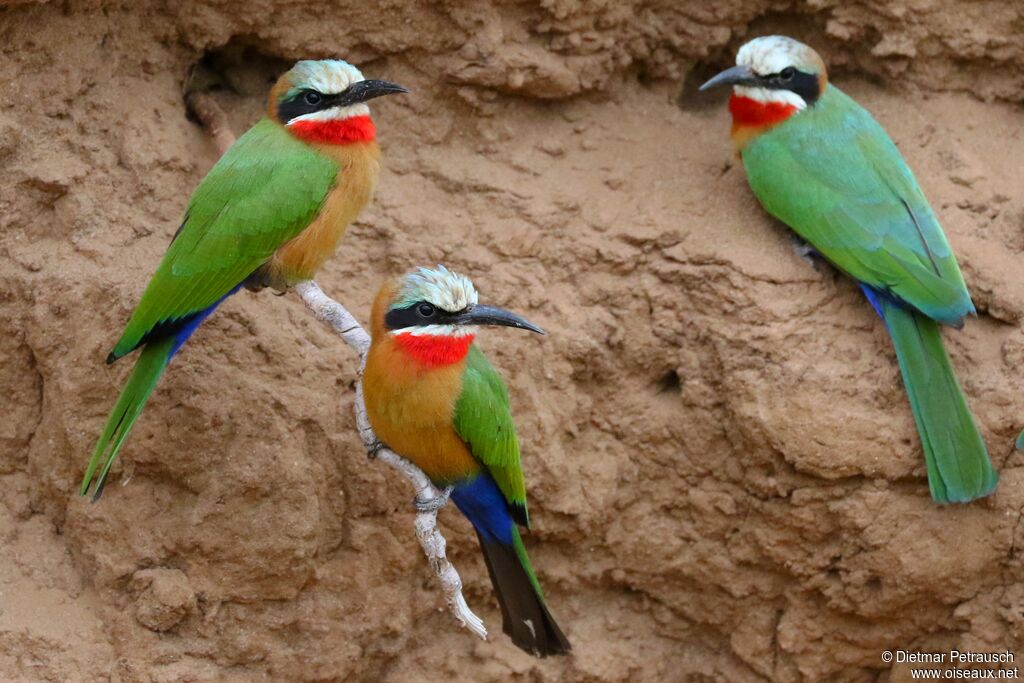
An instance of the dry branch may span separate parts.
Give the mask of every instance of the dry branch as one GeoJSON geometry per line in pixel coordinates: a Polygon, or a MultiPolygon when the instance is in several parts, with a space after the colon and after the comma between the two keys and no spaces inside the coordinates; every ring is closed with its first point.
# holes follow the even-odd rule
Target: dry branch
{"type": "MultiPolygon", "coordinates": [[[[415,533],[431,566],[437,575],[450,610],[460,623],[482,639],[486,639],[487,633],[484,623],[470,609],[463,596],[461,579],[456,569],[446,558],[446,540],[437,528],[437,510],[447,502],[448,492],[439,491],[419,468],[389,449],[382,446],[370,426],[366,410],[362,386],[362,376],[370,343],[370,337],[357,321],[343,306],[326,295],[314,281],[301,282],[293,288],[316,318],[326,324],[359,354],[360,368],[356,386],[355,410],[357,430],[364,445],[371,456],[388,464],[403,474],[414,487],[417,513],[414,524],[415,533]]],[[[187,96],[187,103],[213,140],[222,155],[235,140],[223,111],[210,95],[202,93],[192,93],[187,96]]]]}
{"type": "Polygon", "coordinates": [[[213,97],[206,93],[194,93],[186,95],[186,104],[202,125],[215,144],[219,154],[223,155],[236,139],[234,134],[231,130],[224,112],[213,97]]]}

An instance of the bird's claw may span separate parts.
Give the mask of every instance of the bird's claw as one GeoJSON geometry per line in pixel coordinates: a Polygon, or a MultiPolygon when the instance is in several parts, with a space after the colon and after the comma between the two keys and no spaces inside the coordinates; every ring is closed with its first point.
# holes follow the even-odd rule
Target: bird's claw
{"type": "Polygon", "coordinates": [[[793,235],[791,238],[794,253],[801,258],[809,263],[816,268],[818,267],[820,255],[816,248],[798,236],[793,235]]]}
{"type": "Polygon", "coordinates": [[[442,490],[438,496],[427,500],[422,499],[418,496],[414,497],[413,501],[413,505],[417,512],[424,513],[435,512],[446,505],[452,491],[452,487],[450,486],[442,490]]]}
{"type": "Polygon", "coordinates": [[[379,440],[375,440],[373,444],[367,449],[368,458],[372,460],[376,458],[379,452],[385,448],[386,448],[385,444],[379,440]]]}

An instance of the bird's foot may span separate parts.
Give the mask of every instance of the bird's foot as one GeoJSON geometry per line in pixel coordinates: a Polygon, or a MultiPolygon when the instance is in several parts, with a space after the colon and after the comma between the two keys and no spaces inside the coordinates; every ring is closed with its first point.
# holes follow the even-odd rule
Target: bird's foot
{"type": "Polygon", "coordinates": [[[449,486],[441,490],[439,496],[426,500],[422,499],[418,496],[413,499],[413,505],[417,512],[424,513],[435,512],[446,505],[454,487],[449,486]]]}
{"type": "Polygon", "coordinates": [[[813,246],[799,237],[795,236],[791,236],[794,253],[798,256],[812,264],[813,266],[817,267],[820,254],[813,246]]]}
{"type": "Polygon", "coordinates": [[[379,452],[385,448],[387,448],[385,444],[379,440],[375,440],[373,444],[367,449],[368,458],[372,460],[376,458],[379,452]]]}

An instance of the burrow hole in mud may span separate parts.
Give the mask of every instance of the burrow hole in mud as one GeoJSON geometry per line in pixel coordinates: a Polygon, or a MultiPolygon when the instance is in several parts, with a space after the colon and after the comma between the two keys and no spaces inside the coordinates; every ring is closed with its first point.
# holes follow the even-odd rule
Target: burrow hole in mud
{"type": "Polygon", "coordinates": [[[249,118],[262,109],[267,93],[279,75],[291,67],[292,61],[268,53],[259,47],[256,37],[236,36],[222,46],[208,50],[190,67],[183,86],[183,96],[187,99],[191,93],[213,93],[222,104],[230,105],[228,112],[239,109],[248,110],[249,118]]]}
{"type": "Polygon", "coordinates": [[[678,395],[681,391],[681,380],[677,371],[673,369],[666,372],[657,382],[657,392],[661,395],[678,395]]]}
{"type": "Polygon", "coordinates": [[[689,112],[698,112],[713,111],[721,108],[723,100],[727,97],[718,91],[700,92],[700,86],[720,71],[728,66],[728,59],[723,56],[717,59],[698,62],[685,76],[680,92],[676,100],[676,104],[681,110],[689,112]]]}

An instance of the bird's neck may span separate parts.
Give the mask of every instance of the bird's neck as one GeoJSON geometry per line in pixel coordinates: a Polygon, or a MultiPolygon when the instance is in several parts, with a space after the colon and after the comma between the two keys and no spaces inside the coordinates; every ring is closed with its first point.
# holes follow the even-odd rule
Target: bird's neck
{"type": "Polygon", "coordinates": [[[738,150],[742,150],[749,141],[789,119],[794,114],[800,109],[792,103],[780,101],[764,101],[733,93],[730,99],[729,108],[733,120],[731,136],[738,150]]]}
{"type": "Polygon", "coordinates": [[[375,140],[376,132],[375,125],[369,115],[358,115],[344,118],[319,120],[312,119],[295,121],[285,126],[290,133],[304,142],[316,144],[341,145],[370,142],[375,140]]]}
{"type": "Polygon", "coordinates": [[[393,331],[388,329],[384,323],[389,304],[395,297],[400,285],[399,280],[392,280],[384,285],[378,293],[373,304],[371,316],[372,341],[371,354],[378,359],[387,358],[386,365],[392,375],[405,373],[414,378],[419,377],[424,369],[446,369],[458,372],[458,365],[464,361],[475,338],[474,328],[464,327],[435,327],[436,334],[428,334],[421,328],[416,335],[411,329],[393,331]]]}
{"type": "Polygon", "coordinates": [[[394,344],[404,355],[419,365],[429,368],[436,368],[448,366],[464,361],[475,338],[474,334],[447,335],[443,334],[415,334],[406,332],[390,336],[394,344]]]}

